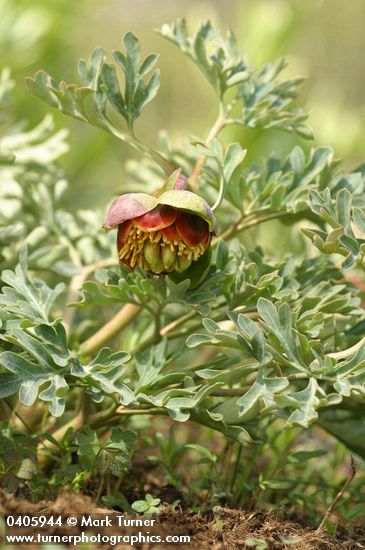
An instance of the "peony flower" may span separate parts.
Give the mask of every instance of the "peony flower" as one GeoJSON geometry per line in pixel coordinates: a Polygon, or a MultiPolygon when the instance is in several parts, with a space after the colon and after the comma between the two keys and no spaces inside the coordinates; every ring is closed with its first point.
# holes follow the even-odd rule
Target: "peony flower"
{"type": "Polygon", "coordinates": [[[199,259],[205,252],[209,246],[212,236],[216,234],[216,224],[214,214],[205,200],[199,196],[189,191],[175,188],[157,197],[142,193],[132,193],[123,195],[117,198],[111,206],[103,226],[108,230],[118,227],[117,243],[120,262],[127,270],[134,270],[138,265],[145,270],[158,274],[176,271],[181,272],[190,267],[191,263],[199,259]]]}

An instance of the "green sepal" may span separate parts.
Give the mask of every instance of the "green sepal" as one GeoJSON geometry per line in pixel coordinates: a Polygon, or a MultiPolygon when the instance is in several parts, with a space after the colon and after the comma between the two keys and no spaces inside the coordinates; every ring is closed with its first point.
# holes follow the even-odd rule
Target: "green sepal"
{"type": "Polygon", "coordinates": [[[216,231],[216,222],[214,214],[206,201],[201,197],[187,190],[171,190],[162,194],[158,199],[160,204],[171,206],[177,209],[177,210],[190,212],[199,216],[207,222],[211,231],[216,231]]]}

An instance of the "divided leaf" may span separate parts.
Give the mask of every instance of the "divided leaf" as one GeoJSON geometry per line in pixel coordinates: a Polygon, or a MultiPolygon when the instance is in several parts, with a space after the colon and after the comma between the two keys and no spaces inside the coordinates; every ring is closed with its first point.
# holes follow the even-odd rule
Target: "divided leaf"
{"type": "Polygon", "coordinates": [[[20,255],[19,262],[14,271],[6,270],[2,272],[2,280],[5,284],[0,295],[0,306],[6,308],[7,313],[12,315],[22,321],[26,321],[27,327],[40,323],[52,323],[50,316],[51,310],[60,294],[64,291],[65,287],[64,283],[60,283],[53,289],[49,288],[43,280],[39,279],[30,280],[27,271],[27,253],[25,248],[20,255]]]}
{"type": "Polygon", "coordinates": [[[228,32],[225,38],[218,29],[214,29],[210,21],[202,24],[193,36],[189,36],[185,19],[182,19],[171,25],[166,24],[160,29],[160,34],[171,41],[179,47],[185,55],[189,56],[197,65],[221,98],[228,89],[239,84],[249,78],[251,70],[246,63],[238,54],[236,48],[236,40],[232,32],[228,32]]]}
{"type": "Polygon", "coordinates": [[[158,54],[150,54],[140,65],[140,45],[138,40],[130,31],[124,38],[125,54],[119,51],[113,52],[115,60],[124,73],[125,81],[124,92],[121,91],[115,66],[106,63],[106,53],[102,48],[98,47],[93,51],[88,62],[81,59],[78,67],[84,86],[62,82],[58,83],[44,71],[38,71],[34,77],[28,77],[26,81],[29,91],[60,111],[81,121],[101,127],[134,146],[134,140],[125,135],[113,125],[107,114],[107,101],[125,119],[132,134],[135,120],[139,117],[144,106],[156,96],[160,83],[160,74],[158,70],[153,73],[149,80],[145,82],[145,77],[155,64],[158,58],[158,54]]]}
{"type": "Polygon", "coordinates": [[[21,354],[10,351],[6,351],[0,354],[0,365],[7,371],[0,374],[1,385],[0,396],[5,397],[19,392],[20,403],[30,407],[38,397],[43,401],[49,402],[49,412],[55,416],[61,416],[65,408],[65,396],[69,389],[65,376],[68,371],[67,364],[73,360],[69,356],[66,348],[61,349],[65,342],[65,334],[62,325],[58,324],[54,326],[40,325],[34,328],[34,336],[25,330],[15,329],[1,338],[23,349],[21,354]],[[48,385],[39,393],[40,389],[44,384],[48,385]]]}

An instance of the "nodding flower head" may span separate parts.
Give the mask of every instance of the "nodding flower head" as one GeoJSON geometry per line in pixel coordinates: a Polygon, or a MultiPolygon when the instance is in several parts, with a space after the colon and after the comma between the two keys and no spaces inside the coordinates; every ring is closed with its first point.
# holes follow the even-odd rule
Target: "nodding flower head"
{"type": "Polygon", "coordinates": [[[199,196],[184,189],[172,189],[157,197],[142,193],[132,193],[123,195],[117,198],[111,206],[103,227],[110,230],[118,226],[117,245],[120,262],[128,270],[134,270],[137,266],[156,274],[169,273],[173,271],[181,272],[190,267],[191,263],[199,259],[205,252],[209,246],[212,238],[216,233],[216,222],[213,212],[205,200],[199,196]]]}

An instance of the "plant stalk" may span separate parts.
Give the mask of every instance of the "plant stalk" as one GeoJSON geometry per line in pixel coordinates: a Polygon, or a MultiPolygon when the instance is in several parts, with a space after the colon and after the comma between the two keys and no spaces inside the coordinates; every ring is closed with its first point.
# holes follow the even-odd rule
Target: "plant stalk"
{"type": "MultiPolygon", "coordinates": [[[[208,135],[206,140],[207,144],[215,138],[226,125],[226,115],[223,106],[221,105],[218,117],[216,121],[212,127],[208,135]]],[[[188,180],[191,187],[195,192],[199,190],[199,182],[198,178],[206,159],[206,155],[202,154],[198,158],[196,162],[192,172],[188,180]]]]}
{"type": "Polygon", "coordinates": [[[355,463],[353,456],[351,454],[351,471],[348,477],[345,481],[342,487],[336,496],[327,510],[320,524],[317,529],[318,532],[323,529],[328,518],[345,492],[347,488],[350,484],[354,478],[357,472],[356,470],[355,463]]]}
{"type": "Polygon", "coordinates": [[[171,175],[177,167],[170,162],[162,155],[158,152],[150,148],[145,145],[137,138],[133,134],[129,135],[125,133],[114,127],[114,125],[110,123],[105,124],[109,131],[116,137],[129,145],[133,148],[144,154],[150,158],[158,164],[163,171],[166,176],[171,175]]]}
{"type": "Polygon", "coordinates": [[[228,239],[234,237],[238,233],[245,230],[265,222],[273,219],[277,219],[287,214],[287,212],[276,212],[266,215],[258,216],[250,220],[245,222],[243,218],[238,222],[229,228],[217,238],[215,242],[217,242],[222,239],[228,239]]]}
{"type": "Polygon", "coordinates": [[[137,316],[141,309],[140,305],[132,304],[126,304],[116,315],[93,335],[82,344],[80,348],[79,353],[84,356],[90,355],[100,349],[114,337],[119,334],[121,330],[125,327],[137,316]]]}

